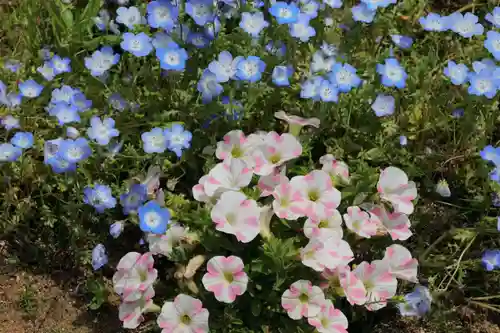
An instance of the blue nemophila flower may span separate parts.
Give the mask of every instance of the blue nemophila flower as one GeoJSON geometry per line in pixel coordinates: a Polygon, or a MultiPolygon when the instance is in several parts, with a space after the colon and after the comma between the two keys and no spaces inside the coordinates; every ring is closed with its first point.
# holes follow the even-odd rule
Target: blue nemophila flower
{"type": "Polygon", "coordinates": [[[154,36],[152,40],[152,44],[156,49],[161,48],[166,48],[170,43],[174,42],[174,41],[171,36],[166,33],[162,31],[159,31],[154,34],[154,36]]]}
{"type": "Polygon", "coordinates": [[[210,21],[213,21],[215,15],[213,11],[213,0],[188,0],[185,5],[185,10],[188,15],[194,20],[197,25],[203,26],[210,21]]]}
{"type": "Polygon", "coordinates": [[[290,77],[293,73],[293,67],[289,66],[283,66],[279,65],[281,66],[275,66],[272,73],[272,82],[278,86],[289,86],[290,84],[289,79],[290,77]]]}
{"type": "Polygon", "coordinates": [[[306,99],[320,100],[319,99],[319,90],[320,86],[323,81],[323,78],[319,76],[312,76],[301,85],[301,90],[300,97],[306,99]]]}
{"type": "Polygon", "coordinates": [[[493,98],[496,94],[498,89],[496,81],[491,72],[488,72],[484,70],[479,73],[469,73],[469,79],[470,85],[468,89],[469,94],[480,96],[485,96],[489,99],[493,98]]]}
{"type": "Polygon", "coordinates": [[[20,68],[22,63],[17,60],[13,59],[9,59],[7,60],[6,60],[3,66],[6,69],[12,72],[12,73],[16,73],[20,68]]]}
{"type": "Polygon", "coordinates": [[[64,102],[58,102],[52,106],[49,110],[49,114],[56,117],[58,119],[59,125],[63,126],[62,125],[74,122],[80,122],[80,117],[77,109],[74,105],[68,104],[64,102]]]}
{"type": "Polygon", "coordinates": [[[153,128],[150,132],[146,132],[141,134],[141,138],[143,142],[143,148],[146,153],[162,153],[166,150],[167,146],[167,140],[163,129],[159,128],[153,128]]]}
{"type": "Polygon", "coordinates": [[[15,146],[24,149],[31,148],[33,145],[34,141],[34,137],[32,133],[30,132],[17,132],[13,137],[10,142],[15,146]]]}
{"type": "Polygon", "coordinates": [[[490,145],[489,145],[484,148],[484,149],[480,151],[480,155],[482,159],[486,161],[490,161],[496,165],[500,166],[500,148],[496,148],[490,145]]]}
{"type": "Polygon", "coordinates": [[[382,77],[382,84],[387,87],[392,87],[403,88],[406,86],[406,82],[407,74],[404,69],[400,64],[397,59],[393,58],[388,58],[385,60],[385,64],[377,64],[377,71],[382,77]]]}
{"type": "Polygon", "coordinates": [[[286,53],[286,44],[280,41],[276,41],[276,42],[271,41],[267,44],[266,45],[266,50],[271,54],[281,58],[282,57],[284,57],[286,53]]]}
{"type": "Polygon", "coordinates": [[[484,46],[493,56],[497,61],[500,61],[500,33],[495,31],[488,31],[487,34],[487,38],[484,42],[484,46]]]}
{"type": "Polygon", "coordinates": [[[493,169],[489,174],[491,180],[496,182],[500,183],[500,167],[497,167],[493,169]]]}
{"type": "Polygon", "coordinates": [[[116,93],[111,94],[109,98],[108,97],[108,102],[111,106],[114,109],[118,111],[122,111],[126,110],[129,106],[129,104],[119,93],[115,92],[116,93]]]}
{"type": "Polygon", "coordinates": [[[372,109],[378,117],[386,116],[391,115],[394,113],[395,109],[395,99],[394,97],[389,95],[379,94],[371,106],[372,109]]]}
{"type": "Polygon", "coordinates": [[[206,68],[197,84],[197,89],[202,95],[202,99],[203,103],[208,103],[212,101],[214,97],[219,96],[224,90],[222,86],[218,81],[216,75],[206,68]]]}
{"type": "Polygon", "coordinates": [[[207,23],[204,27],[204,31],[207,36],[212,39],[215,39],[220,31],[221,27],[221,23],[218,17],[215,17],[213,21],[207,23]]]}
{"type": "Polygon", "coordinates": [[[291,36],[297,38],[302,42],[306,42],[312,37],[316,35],[316,31],[309,23],[310,19],[307,15],[299,14],[298,19],[295,23],[289,24],[291,36]]]}
{"type": "Polygon", "coordinates": [[[396,4],[397,2],[397,0],[361,0],[361,2],[365,4],[370,10],[376,10],[379,8],[385,8],[392,4],[396,4]]]}
{"type": "Polygon", "coordinates": [[[451,30],[466,38],[470,38],[475,35],[481,35],[484,31],[484,27],[478,23],[478,17],[471,13],[465,13],[465,15],[458,12],[455,12],[447,17],[449,28],[451,30]]]}
{"type": "Polygon", "coordinates": [[[124,224],[122,221],[118,221],[110,225],[109,232],[109,233],[112,237],[116,239],[117,238],[120,236],[124,229],[124,224]]]}
{"type": "Polygon", "coordinates": [[[116,11],[117,15],[116,20],[119,23],[123,24],[129,29],[134,29],[134,26],[137,25],[144,23],[144,19],[141,14],[138,8],[134,6],[130,7],[119,7],[116,11]]]}
{"type": "Polygon", "coordinates": [[[427,313],[430,309],[432,301],[432,297],[427,287],[421,286],[416,286],[414,291],[404,296],[404,302],[397,305],[400,312],[402,316],[414,316],[421,317],[427,313]]]}
{"type": "Polygon", "coordinates": [[[111,67],[119,62],[120,58],[120,54],[115,54],[110,46],[103,46],[100,50],[96,51],[89,57],[85,57],[85,67],[91,71],[91,75],[95,77],[99,77],[108,71],[111,67]]]}
{"type": "Polygon", "coordinates": [[[452,111],[452,117],[455,118],[459,118],[463,117],[464,113],[464,109],[456,109],[452,111]]]}
{"type": "Polygon", "coordinates": [[[190,32],[188,35],[188,40],[187,38],[188,43],[189,43],[197,48],[203,48],[207,47],[210,43],[210,39],[203,33],[199,32],[190,32]]]}
{"type": "Polygon", "coordinates": [[[319,92],[318,94],[321,101],[326,102],[337,102],[338,100],[338,93],[337,86],[329,81],[329,80],[324,79],[321,83],[319,87],[319,92]]]}
{"type": "Polygon", "coordinates": [[[160,48],[156,50],[156,55],[159,59],[161,68],[167,70],[172,70],[181,71],[185,69],[186,60],[188,59],[188,54],[186,50],[182,48],[180,48],[178,44],[172,42],[165,48],[160,48]]]}
{"type": "Polygon", "coordinates": [[[310,69],[312,73],[323,72],[330,72],[332,69],[335,63],[335,59],[332,57],[325,57],[322,51],[317,51],[312,55],[312,60],[310,65],[310,69]]]}
{"type": "Polygon", "coordinates": [[[135,56],[140,57],[146,56],[152,51],[153,47],[151,43],[151,38],[143,32],[136,35],[132,33],[127,32],[122,35],[123,40],[120,45],[122,49],[131,53],[135,56]]]}
{"type": "Polygon", "coordinates": [[[130,188],[128,192],[120,196],[120,203],[123,208],[123,213],[126,215],[130,214],[130,212],[135,211],[147,200],[147,187],[142,184],[133,184],[130,188]]]}
{"type": "Polygon", "coordinates": [[[241,20],[239,25],[243,30],[249,34],[254,37],[258,37],[261,31],[265,28],[269,26],[269,22],[265,21],[264,16],[262,12],[257,12],[253,13],[243,12],[241,20]]]}
{"type": "Polygon", "coordinates": [[[99,31],[104,31],[107,29],[110,22],[110,16],[109,12],[105,9],[101,9],[96,17],[93,17],[93,21],[99,31]]]}
{"type": "Polygon", "coordinates": [[[347,64],[336,63],[333,67],[331,72],[329,76],[330,81],[335,84],[338,88],[339,92],[349,92],[353,88],[358,87],[361,83],[361,79],[357,76],[356,72],[356,68],[346,63],[347,64]]]}
{"type": "Polygon", "coordinates": [[[106,145],[110,143],[111,138],[119,136],[119,131],[115,127],[115,121],[111,118],[104,118],[102,121],[98,116],[93,116],[90,121],[91,126],[87,130],[87,134],[89,138],[94,140],[100,145],[106,145]]]}
{"type": "Polygon", "coordinates": [[[262,72],[266,69],[266,65],[259,57],[255,56],[249,56],[243,59],[238,63],[237,67],[237,71],[236,75],[238,79],[250,82],[255,82],[260,80],[262,76],[262,72]]]}
{"type": "Polygon", "coordinates": [[[69,171],[76,171],[76,164],[67,162],[67,161],[60,157],[58,153],[60,145],[63,140],[64,139],[58,138],[59,139],[49,140],[44,143],[44,163],[51,166],[52,170],[56,173],[61,173],[69,171]]]}
{"type": "Polygon", "coordinates": [[[407,142],[407,137],[403,135],[402,134],[399,138],[399,142],[401,146],[406,146],[408,141],[407,142]]]}
{"type": "Polygon", "coordinates": [[[500,28],[500,6],[499,8],[498,6],[493,9],[492,13],[488,13],[485,17],[486,20],[492,24],[497,28],[500,28]]]}
{"type": "Polygon", "coordinates": [[[177,21],[179,12],[178,7],[174,5],[168,0],[158,0],[152,1],[147,5],[148,23],[151,27],[156,28],[161,28],[167,30],[167,31],[172,29],[177,21]]]}
{"type": "Polygon", "coordinates": [[[10,162],[15,161],[22,155],[22,151],[21,148],[17,147],[10,143],[4,143],[0,144],[0,162],[10,162]]]}
{"type": "Polygon", "coordinates": [[[298,21],[299,13],[300,11],[296,4],[292,3],[288,4],[287,2],[281,1],[276,1],[269,9],[269,13],[274,16],[278,24],[287,24],[294,23],[298,21]]]}
{"type": "Polygon", "coordinates": [[[79,162],[87,158],[91,155],[91,149],[86,138],[79,138],[75,140],[70,139],[62,140],[59,145],[58,154],[61,158],[72,164],[79,162]]]}
{"type": "Polygon", "coordinates": [[[103,213],[105,209],[112,208],[116,207],[116,199],[113,197],[110,186],[100,184],[98,183],[94,183],[93,187],[87,186],[84,189],[84,203],[88,204],[94,207],[98,213],[103,213]]]}
{"type": "Polygon", "coordinates": [[[78,90],[66,85],[64,85],[60,87],[62,88],[57,88],[52,91],[51,95],[51,99],[50,103],[55,104],[59,102],[63,102],[67,104],[70,104],[73,96],[77,93],[78,93],[78,90]]]}
{"type": "Polygon", "coordinates": [[[98,270],[108,263],[108,257],[106,253],[106,249],[104,245],[102,244],[97,244],[92,251],[92,266],[94,271],[98,270]]]}
{"type": "Polygon", "coordinates": [[[80,136],[80,132],[74,127],[69,126],[69,127],[66,128],[66,135],[68,138],[75,139],[79,137],[80,136]]]}
{"type": "Polygon", "coordinates": [[[320,48],[324,55],[328,57],[336,57],[338,54],[338,48],[336,45],[327,43],[326,41],[323,41],[321,46],[320,48]]]}
{"type": "Polygon", "coordinates": [[[44,86],[39,84],[35,81],[31,79],[18,84],[19,85],[19,89],[22,96],[28,98],[33,98],[38,97],[41,93],[44,87],[44,86]]]}
{"type": "Polygon", "coordinates": [[[55,71],[50,62],[45,62],[44,65],[37,68],[37,72],[38,72],[43,76],[45,80],[50,81],[52,81],[54,78],[56,74],[55,75],[55,71]]]}
{"type": "Polygon", "coordinates": [[[83,93],[79,92],[78,92],[71,97],[71,104],[76,107],[79,112],[83,112],[91,108],[92,104],[92,101],[86,98],[86,97],[83,93]]]}
{"type": "Polygon", "coordinates": [[[482,259],[482,263],[485,268],[487,271],[491,271],[499,267],[500,267],[500,250],[486,250],[483,255],[482,259]]]}
{"type": "Polygon", "coordinates": [[[50,62],[51,66],[54,70],[55,75],[58,75],[65,72],[71,72],[71,68],[70,64],[71,60],[68,58],[62,58],[58,55],[54,55],[51,60],[50,62]]]}
{"type": "Polygon", "coordinates": [[[144,205],[138,208],[138,212],[140,223],[139,225],[141,230],[144,232],[150,232],[156,234],[164,234],[170,221],[171,214],[168,208],[163,208],[155,201],[149,201],[144,205]]]}
{"type": "Polygon", "coordinates": [[[8,130],[14,129],[20,127],[19,120],[11,115],[6,115],[8,116],[3,117],[0,122],[5,129],[8,130]]]}
{"type": "Polygon", "coordinates": [[[354,21],[368,23],[372,23],[374,18],[376,14],[376,10],[372,10],[367,7],[365,3],[361,3],[351,8],[351,10],[353,18],[354,21]]]}
{"type": "Polygon", "coordinates": [[[182,125],[178,124],[174,124],[169,128],[164,131],[168,149],[176,154],[179,159],[182,155],[182,151],[190,147],[192,138],[192,133],[184,129],[182,125]]]}
{"type": "Polygon", "coordinates": [[[394,44],[403,49],[407,49],[411,48],[413,43],[413,39],[411,37],[397,34],[393,34],[395,35],[391,35],[391,38],[394,43],[394,44]]]}
{"type": "Polygon", "coordinates": [[[436,31],[440,32],[445,31],[449,29],[449,25],[447,17],[443,17],[438,14],[434,13],[430,13],[425,17],[423,17],[419,18],[419,22],[426,31],[436,31]]]}
{"type": "Polygon", "coordinates": [[[300,7],[300,12],[307,16],[311,19],[316,18],[318,15],[319,5],[317,1],[313,0],[301,0],[299,1],[300,7]]]}
{"type": "Polygon", "coordinates": [[[341,8],[343,4],[343,1],[341,0],[323,0],[323,2],[331,8],[341,8]]]}
{"type": "Polygon", "coordinates": [[[232,79],[236,79],[236,75],[237,69],[239,62],[245,59],[241,56],[237,56],[234,60],[233,57],[228,51],[222,51],[219,55],[217,60],[212,61],[208,66],[209,70],[216,75],[218,81],[222,83],[222,82],[226,82],[232,79]]]}
{"type": "Polygon", "coordinates": [[[472,64],[473,69],[475,73],[479,73],[484,70],[486,70],[489,72],[494,72],[497,67],[495,62],[491,59],[486,58],[479,61],[474,61],[472,64]]]}
{"type": "Polygon", "coordinates": [[[453,61],[449,60],[451,61],[448,61],[447,67],[445,67],[443,71],[445,76],[449,78],[454,85],[459,85],[464,84],[467,80],[469,71],[466,65],[462,64],[457,64],[453,61]]]}

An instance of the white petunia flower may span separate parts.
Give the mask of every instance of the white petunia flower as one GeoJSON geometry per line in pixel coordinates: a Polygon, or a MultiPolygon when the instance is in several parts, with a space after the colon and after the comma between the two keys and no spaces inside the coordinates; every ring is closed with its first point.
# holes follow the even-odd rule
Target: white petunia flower
{"type": "Polygon", "coordinates": [[[290,182],[288,180],[282,180],[282,182],[276,187],[272,193],[274,200],[272,204],[273,209],[276,215],[280,218],[291,220],[295,220],[303,216],[303,208],[305,201],[304,197],[302,195],[301,191],[291,186],[290,182]]]}
{"type": "Polygon", "coordinates": [[[347,214],[343,215],[347,228],[355,233],[360,236],[366,238],[370,238],[376,235],[380,225],[380,221],[377,219],[372,219],[368,213],[362,210],[357,206],[352,206],[347,208],[347,214]]]}
{"type": "Polygon", "coordinates": [[[206,290],[213,292],[216,299],[221,302],[230,303],[234,302],[237,296],[244,294],[247,288],[248,281],[248,277],[244,270],[244,264],[240,257],[232,256],[226,257],[220,256],[215,256],[207,262],[207,273],[202,277],[202,282],[206,290]]]}
{"type": "Polygon", "coordinates": [[[152,286],[156,279],[158,274],[156,269],[153,268],[154,262],[152,253],[141,254],[136,252],[129,252],[123,257],[122,257],[117,266],[117,270],[113,276],[113,283],[115,292],[121,296],[124,302],[131,302],[139,300],[147,289],[152,286]]]}
{"type": "Polygon", "coordinates": [[[243,160],[233,159],[219,163],[209,172],[208,176],[203,184],[204,191],[207,196],[212,197],[218,192],[233,191],[237,191],[244,187],[248,186],[252,178],[252,171],[243,160]]]}
{"type": "Polygon", "coordinates": [[[208,175],[203,175],[199,180],[198,184],[194,186],[193,186],[192,190],[193,198],[197,201],[207,203],[211,201],[211,197],[206,194],[205,189],[205,185],[204,185],[208,178],[208,175]]]}
{"type": "Polygon", "coordinates": [[[333,185],[340,184],[350,184],[350,179],[349,170],[347,164],[341,161],[336,160],[331,154],[326,154],[319,159],[320,164],[322,164],[322,170],[328,173],[332,179],[333,185]]]}
{"type": "Polygon", "coordinates": [[[353,260],[354,255],[350,246],[346,241],[334,237],[327,239],[311,239],[307,245],[300,250],[301,259],[303,264],[315,270],[320,272],[326,269],[334,269],[340,265],[346,265],[353,260]]]}
{"type": "Polygon", "coordinates": [[[341,226],[342,222],[342,217],[339,211],[335,209],[328,214],[318,215],[317,219],[313,219],[309,218],[305,221],[304,228],[304,233],[306,237],[311,239],[316,238],[323,239],[327,239],[332,237],[340,239],[343,237],[343,231],[341,226]]]}
{"type": "Polygon", "coordinates": [[[203,308],[203,304],[200,300],[184,294],[179,294],[174,300],[173,302],[165,302],[157,319],[158,326],[162,329],[161,333],[209,333],[209,328],[208,321],[209,313],[207,309],[203,308]]]}
{"type": "Polygon", "coordinates": [[[327,300],[322,304],[321,311],[315,316],[308,318],[308,323],[316,328],[319,333],[347,333],[348,321],[345,315],[339,310],[334,307],[331,300],[327,300]]]}
{"type": "Polygon", "coordinates": [[[325,300],[324,292],[318,286],[313,286],[311,282],[307,280],[298,280],[291,285],[289,289],[284,292],[281,299],[281,305],[287,312],[290,318],[297,320],[301,319],[303,317],[313,317],[318,315],[321,310],[321,307],[325,300]]]}
{"type": "Polygon", "coordinates": [[[387,300],[394,296],[397,290],[397,281],[389,271],[388,264],[382,260],[376,260],[371,263],[363,262],[356,267],[353,272],[355,273],[356,277],[360,279],[364,285],[367,293],[367,301],[365,305],[366,308],[371,311],[375,311],[384,307],[387,305],[387,300]]]}
{"type": "Polygon", "coordinates": [[[255,164],[254,169],[255,174],[262,176],[268,175],[272,173],[275,167],[279,166],[285,162],[301,155],[302,153],[302,147],[300,143],[293,135],[286,133],[280,135],[275,132],[269,132],[263,139],[263,144],[256,149],[253,156],[255,164]]]}
{"type": "Polygon", "coordinates": [[[417,197],[417,191],[415,183],[413,181],[409,181],[407,175],[400,169],[392,166],[385,169],[381,172],[377,186],[377,189],[380,195],[381,199],[385,200],[391,203],[396,212],[403,213],[408,215],[412,213],[414,209],[412,201],[417,197]]]}
{"type": "Polygon", "coordinates": [[[417,279],[418,269],[418,260],[412,257],[411,252],[403,246],[398,244],[394,244],[386,248],[385,255],[382,261],[385,261],[389,267],[389,271],[394,277],[416,283],[418,283],[418,277],[417,279]]]}
{"type": "Polygon", "coordinates": [[[245,135],[241,130],[233,130],[224,135],[223,140],[217,143],[217,148],[215,153],[217,158],[224,160],[229,158],[234,159],[240,159],[246,162],[248,167],[253,167],[253,160],[252,153],[258,146],[262,144],[262,140],[259,136],[251,135],[247,137],[245,135]]]}

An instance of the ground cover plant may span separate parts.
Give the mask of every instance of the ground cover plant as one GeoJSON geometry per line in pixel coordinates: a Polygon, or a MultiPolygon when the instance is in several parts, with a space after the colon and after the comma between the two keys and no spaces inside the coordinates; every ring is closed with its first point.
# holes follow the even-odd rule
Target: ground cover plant
{"type": "Polygon", "coordinates": [[[500,206],[498,130],[500,85],[500,9],[492,0],[467,4],[412,0],[314,1],[126,1],[51,1],[22,0],[8,8],[2,31],[0,173],[2,235],[16,251],[28,253],[34,266],[70,268],[83,277],[90,308],[97,311],[105,303],[116,305],[123,328],[170,332],[369,332],[378,321],[396,316],[444,316],[458,303],[499,313],[499,221],[495,207],[500,206]]]}

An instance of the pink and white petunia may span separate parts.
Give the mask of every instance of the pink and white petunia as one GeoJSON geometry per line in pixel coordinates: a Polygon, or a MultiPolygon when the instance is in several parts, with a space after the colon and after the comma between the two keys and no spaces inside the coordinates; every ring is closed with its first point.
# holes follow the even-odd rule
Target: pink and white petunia
{"type": "Polygon", "coordinates": [[[369,210],[370,215],[372,220],[380,219],[379,220],[381,224],[383,233],[389,233],[389,234],[393,240],[406,240],[413,235],[410,229],[411,224],[407,215],[400,213],[389,213],[384,207],[379,205],[380,206],[375,206],[369,210]]]}
{"type": "Polygon", "coordinates": [[[316,214],[317,219],[313,219],[309,218],[305,221],[304,226],[304,233],[307,238],[314,239],[312,238],[327,239],[333,237],[340,239],[343,237],[343,230],[341,226],[342,222],[342,216],[338,210],[334,209],[328,215],[323,212],[316,214]]]}
{"type": "Polygon", "coordinates": [[[149,233],[146,236],[146,240],[149,245],[149,249],[152,254],[160,254],[169,257],[172,253],[174,248],[178,248],[181,243],[187,236],[187,229],[180,225],[175,223],[171,223],[168,228],[168,229],[164,235],[149,233]]]}
{"type": "Polygon", "coordinates": [[[209,327],[208,323],[209,313],[207,309],[203,308],[203,305],[201,301],[188,295],[180,294],[174,298],[173,302],[165,302],[157,319],[157,322],[163,333],[209,333],[209,327]]]}
{"type": "Polygon", "coordinates": [[[385,254],[383,260],[386,261],[389,266],[389,271],[394,277],[416,283],[418,283],[418,277],[417,279],[418,269],[418,260],[412,257],[410,251],[403,246],[398,244],[393,244],[386,249],[385,254]]]}
{"type": "Polygon", "coordinates": [[[260,232],[260,209],[255,200],[249,199],[241,192],[228,191],[223,193],[220,198],[212,209],[211,214],[211,218],[216,225],[216,229],[222,232],[235,235],[238,240],[244,243],[247,243],[253,240],[260,232]]]}
{"type": "Polygon", "coordinates": [[[354,272],[357,278],[359,278],[365,287],[367,293],[367,297],[365,306],[368,310],[373,311],[379,310],[387,305],[387,300],[395,295],[397,290],[397,279],[390,273],[388,265],[384,260],[376,260],[371,263],[363,262],[356,267],[353,272],[354,272]]]}
{"type": "Polygon", "coordinates": [[[205,185],[204,185],[208,178],[208,175],[203,175],[199,180],[198,184],[194,186],[193,186],[192,190],[193,198],[197,201],[206,203],[210,202],[211,198],[211,197],[206,194],[205,189],[205,185]]]}
{"type": "Polygon", "coordinates": [[[257,184],[258,189],[261,191],[260,197],[265,197],[271,195],[274,190],[280,183],[284,182],[288,182],[289,180],[285,173],[287,168],[283,167],[281,168],[277,168],[270,174],[265,176],[261,176],[257,184]]]}
{"type": "Polygon", "coordinates": [[[270,132],[263,138],[263,144],[254,151],[254,173],[258,175],[263,176],[271,174],[275,168],[287,161],[296,158],[302,154],[302,147],[300,143],[293,135],[286,133],[280,135],[275,132],[270,132]]]}
{"type": "Polygon", "coordinates": [[[310,239],[309,243],[303,248],[300,251],[301,260],[304,265],[320,272],[326,269],[332,269],[332,270],[341,265],[346,265],[354,259],[354,255],[350,246],[346,241],[334,237],[326,239],[320,239],[316,238],[310,239]]]}
{"type": "Polygon", "coordinates": [[[206,290],[213,292],[216,299],[221,302],[227,303],[231,303],[235,301],[236,297],[241,295],[246,292],[248,281],[248,277],[244,270],[244,266],[243,262],[239,257],[233,256],[226,257],[220,256],[215,256],[207,262],[207,273],[202,277],[202,282],[206,290]]]}
{"type": "Polygon", "coordinates": [[[339,206],[341,199],[341,193],[332,186],[332,182],[328,174],[321,170],[315,170],[304,176],[296,176],[291,179],[290,183],[293,188],[301,192],[301,196],[305,199],[303,206],[303,215],[318,221],[318,216],[328,215],[339,206]]]}
{"type": "Polygon", "coordinates": [[[333,270],[326,269],[321,275],[329,282],[321,285],[323,288],[328,287],[332,287],[338,295],[345,296],[351,305],[357,304],[358,305],[362,305],[366,303],[366,290],[364,285],[351,270],[349,266],[345,265],[341,265],[333,270]]]}
{"type": "Polygon", "coordinates": [[[253,159],[252,154],[255,149],[261,144],[262,144],[262,140],[251,135],[247,138],[241,130],[233,130],[224,135],[223,140],[217,143],[217,148],[215,153],[216,157],[222,160],[231,159],[239,159],[245,162],[249,168],[253,166],[253,159]]]}
{"type": "Polygon", "coordinates": [[[143,314],[149,307],[153,305],[153,298],[155,294],[153,287],[149,287],[141,296],[139,299],[131,302],[122,302],[119,306],[119,318],[123,323],[123,327],[129,329],[134,329],[138,327],[144,320],[143,314]]]}
{"type": "Polygon", "coordinates": [[[330,300],[325,300],[320,312],[316,316],[308,318],[308,323],[316,328],[317,331],[321,333],[347,333],[348,321],[345,315],[339,310],[335,308],[330,300]]]}
{"type": "Polygon", "coordinates": [[[282,181],[279,185],[275,187],[274,191],[272,193],[274,200],[272,204],[273,209],[276,215],[280,218],[291,220],[295,220],[303,216],[303,208],[305,203],[305,199],[302,194],[302,191],[298,190],[297,188],[292,186],[290,182],[289,183],[288,179],[282,181]]]}
{"type": "Polygon", "coordinates": [[[298,280],[291,285],[289,289],[284,292],[281,299],[281,305],[287,312],[290,318],[297,320],[301,319],[303,317],[313,317],[318,315],[325,300],[324,292],[318,286],[313,286],[311,282],[307,280],[298,280]]]}
{"type": "Polygon", "coordinates": [[[385,169],[381,172],[377,186],[377,189],[380,195],[381,199],[385,200],[391,203],[394,208],[395,212],[407,214],[408,215],[412,213],[414,209],[412,201],[417,197],[417,191],[415,183],[413,181],[409,181],[405,172],[398,168],[392,166],[385,169]]]}
{"type": "Polygon", "coordinates": [[[347,208],[347,213],[343,215],[347,228],[355,233],[361,237],[370,238],[376,235],[380,225],[379,219],[372,219],[368,213],[362,210],[357,206],[352,206],[347,208]]]}
{"type": "Polygon", "coordinates": [[[336,160],[331,154],[326,154],[319,159],[320,164],[322,164],[322,170],[328,173],[332,179],[333,184],[350,184],[350,178],[348,166],[347,164],[341,161],[336,160]]]}
{"type": "Polygon", "coordinates": [[[207,196],[211,197],[217,194],[226,191],[237,191],[244,187],[248,186],[252,178],[252,171],[243,160],[233,159],[219,163],[213,168],[210,171],[207,178],[203,184],[204,191],[207,196]]]}
{"type": "Polygon", "coordinates": [[[158,275],[157,270],[153,268],[154,262],[153,255],[149,252],[141,255],[140,253],[134,252],[129,252],[123,257],[122,257],[117,266],[117,270],[113,277],[113,283],[115,292],[121,296],[124,302],[131,302],[139,300],[144,292],[154,283],[158,275]]]}

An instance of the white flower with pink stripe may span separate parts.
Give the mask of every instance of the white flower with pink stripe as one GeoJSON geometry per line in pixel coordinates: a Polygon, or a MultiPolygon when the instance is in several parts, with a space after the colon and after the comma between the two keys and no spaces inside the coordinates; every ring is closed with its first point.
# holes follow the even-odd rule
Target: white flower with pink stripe
{"type": "Polygon", "coordinates": [[[317,331],[321,333],[347,333],[348,321],[345,315],[339,310],[335,308],[331,300],[325,300],[321,308],[321,310],[316,316],[308,318],[308,323],[316,328],[317,331]]]}
{"type": "Polygon", "coordinates": [[[194,186],[193,186],[192,190],[193,198],[197,201],[206,203],[210,202],[211,198],[211,197],[206,194],[205,189],[205,185],[204,185],[208,178],[208,175],[203,175],[199,180],[198,184],[194,186]]]}
{"type": "Polygon", "coordinates": [[[302,154],[302,147],[300,143],[293,135],[286,133],[280,135],[275,132],[270,132],[264,137],[263,144],[256,149],[253,156],[255,164],[254,169],[255,174],[262,176],[268,175],[272,173],[276,167],[289,160],[296,158],[302,154]]]}
{"type": "Polygon", "coordinates": [[[174,248],[178,248],[182,241],[187,237],[188,233],[187,229],[180,225],[175,223],[171,222],[165,234],[157,234],[149,233],[146,235],[146,239],[149,245],[149,249],[152,254],[160,254],[169,257],[172,253],[174,248]]]}
{"type": "Polygon", "coordinates": [[[272,193],[274,200],[272,206],[275,214],[280,218],[291,220],[295,220],[303,216],[303,208],[305,201],[301,191],[291,185],[288,179],[282,181],[278,186],[277,185],[272,193]]]}
{"type": "Polygon", "coordinates": [[[248,277],[244,270],[244,266],[243,262],[239,257],[233,256],[226,257],[220,256],[215,256],[207,262],[207,273],[202,277],[202,282],[206,290],[213,292],[216,299],[221,302],[228,303],[234,302],[237,296],[244,294],[247,288],[248,281],[248,277]]]}
{"type": "Polygon", "coordinates": [[[376,235],[379,228],[381,224],[378,219],[372,219],[368,213],[362,210],[357,206],[352,206],[347,208],[347,214],[343,215],[347,228],[355,233],[360,236],[366,238],[370,238],[376,235]]]}
{"type": "Polygon", "coordinates": [[[387,305],[387,300],[394,296],[397,290],[397,279],[390,273],[388,265],[384,260],[375,260],[370,263],[366,262],[363,262],[357,266],[353,272],[354,272],[357,278],[359,278],[365,287],[367,294],[367,300],[365,306],[368,310],[373,311],[379,310],[387,305]]]}
{"type": "Polygon", "coordinates": [[[315,238],[311,239],[307,245],[303,248],[300,251],[301,260],[304,265],[320,272],[326,269],[334,269],[340,265],[346,265],[353,260],[354,255],[350,246],[346,241],[334,237],[326,239],[319,239],[315,238]]]}
{"type": "Polygon", "coordinates": [[[211,217],[216,226],[216,229],[222,232],[235,235],[238,240],[244,243],[247,243],[253,240],[260,232],[260,209],[255,200],[249,199],[241,192],[228,191],[223,193],[211,211],[211,217]]]}
{"type": "Polygon", "coordinates": [[[409,181],[405,172],[398,168],[392,166],[385,169],[381,172],[377,186],[377,189],[380,195],[381,199],[385,200],[391,203],[394,208],[395,212],[407,214],[408,215],[412,213],[414,209],[412,201],[417,198],[417,191],[415,183],[413,181],[409,181]]]}
{"type": "Polygon", "coordinates": [[[403,246],[398,244],[393,244],[386,249],[385,254],[383,260],[386,261],[389,266],[389,271],[394,277],[416,283],[418,283],[418,277],[417,279],[418,269],[418,260],[412,257],[410,251],[403,246]]]}
{"type": "Polygon", "coordinates": [[[209,313],[207,309],[203,308],[203,304],[200,300],[184,294],[180,294],[174,298],[173,302],[165,302],[157,319],[157,322],[163,333],[209,333],[209,328],[208,321],[209,313]]]}
{"type": "Polygon", "coordinates": [[[153,268],[154,262],[153,255],[149,252],[141,255],[140,253],[134,252],[129,252],[123,257],[122,257],[117,266],[117,270],[113,277],[113,283],[115,292],[121,296],[123,302],[131,302],[139,300],[147,289],[150,288],[157,278],[157,270],[153,268]]]}
{"type": "Polygon", "coordinates": [[[255,148],[262,144],[262,140],[254,135],[247,137],[245,135],[241,130],[232,130],[223,136],[223,141],[218,142],[215,154],[217,158],[221,160],[232,159],[239,159],[245,161],[249,167],[252,167],[253,161],[252,153],[255,148]]]}
{"type": "Polygon", "coordinates": [[[381,223],[383,232],[389,234],[393,240],[406,240],[413,235],[410,229],[411,224],[407,215],[400,213],[395,213],[397,212],[390,213],[382,206],[375,206],[369,210],[372,220],[379,219],[380,223],[381,223]]]}
{"type": "Polygon", "coordinates": [[[323,287],[328,287],[333,288],[338,295],[345,296],[351,305],[357,304],[358,305],[362,305],[366,303],[366,290],[363,283],[351,270],[349,266],[345,265],[341,265],[333,270],[326,269],[321,275],[328,281],[323,287]]]}
{"type": "Polygon", "coordinates": [[[291,285],[289,289],[284,292],[281,299],[281,305],[287,312],[290,318],[297,320],[301,319],[303,317],[313,317],[318,315],[325,300],[324,292],[318,286],[313,286],[311,282],[307,280],[298,280],[291,285]]]}
{"type": "Polygon", "coordinates": [[[247,166],[245,162],[241,160],[234,159],[232,160],[227,160],[218,164],[209,172],[208,177],[203,184],[205,193],[210,197],[225,191],[237,191],[244,187],[248,186],[252,178],[252,170],[247,166]]]}
{"type": "Polygon", "coordinates": [[[140,298],[134,301],[130,302],[122,302],[119,306],[119,318],[123,323],[123,327],[129,329],[134,329],[138,327],[144,320],[143,314],[149,307],[153,305],[153,301],[152,298],[154,297],[155,293],[152,287],[149,287],[141,296],[140,298]]]}
{"type": "Polygon", "coordinates": [[[283,182],[288,182],[289,180],[285,173],[286,169],[284,166],[280,168],[276,168],[271,174],[265,176],[261,176],[257,184],[258,189],[261,191],[260,197],[265,197],[271,195],[276,187],[283,182]]]}
{"type": "Polygon", "coordinates": [[[341,161],[336,160],[331,154],[326,154],[319,159],[320,164],[322,164],[322,170],[329,174],[334,184],[350,184],[350,176],[348,166],[347,164],[341,161]]]}
{"type": "Polygon", "coordinates": [[[304,233],[306,237],[311,239],[316,238],[323,239],[327,239],[332,237],[340,239],[343,237],[343,230],[341,226],[342,222],[342,218],[340,212],[335,209],[328,213],[330,214],[325,214],[324,212],[320,212],[316,215],[316,219],[309,218],[305,221],[304,226],[304,233]]]}

